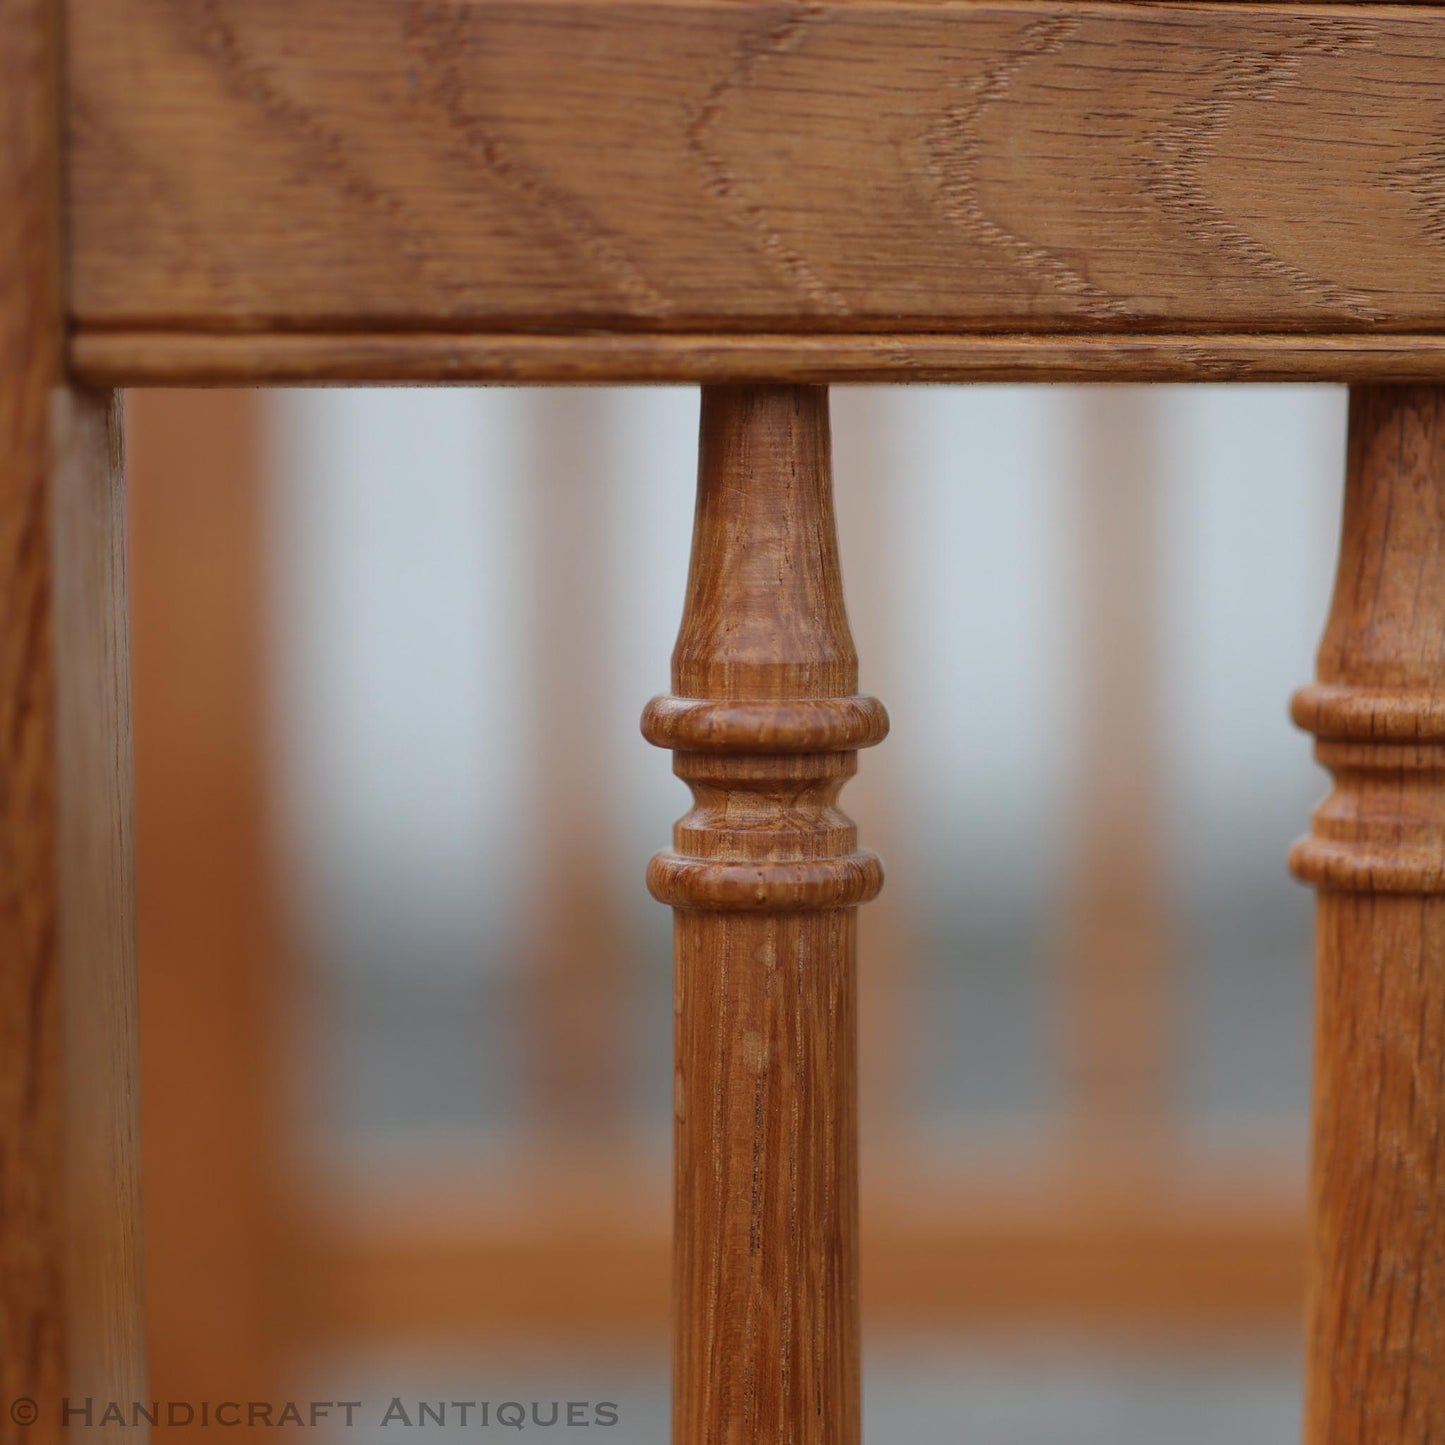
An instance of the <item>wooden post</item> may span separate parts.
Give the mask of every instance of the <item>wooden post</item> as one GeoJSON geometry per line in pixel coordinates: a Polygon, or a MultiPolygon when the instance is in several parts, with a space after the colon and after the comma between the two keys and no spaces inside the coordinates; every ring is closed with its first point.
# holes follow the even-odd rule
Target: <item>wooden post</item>
{"type": "MultiPolygon", "coordinates": [[[[57,122],[52,44],[57,18],[47,0],[0,0],[0,1442],[50,1445],[63,1437],[62,1399],[142,1400],[128,661],[126,632],[124,522],[119,410],[115,394],[74,391],[65,385],[60,350],[57,122]]],[[[144,1429],[103,1428],[97,1419],[87,1439],[144,1438],[144,1429]]]]}
{"type": "Polygon", "coordinates": [[[703,390],[697,511],[686,603],[671,670],[675,696],[651,702],[642,722],[649,741],[676,750],[675,770],[691,787],[696,805],[674,827],[674,850],[654,856],[647,877],[653,895],[676,908],[674,1439],[696,1445],[787,1442],[791,1445],[855,1445],[860,1437],[856,1100],[855,906],[877,894],[883,876],[876,856],[856,848],[856,828],[835,804],[860,748],[881,740],[888,722],[878,701],[856,696],[857,662],[843,604],[832,503],[826,390],[811,387],[751,386],[703,390]]]}
{"type": "Polygon", "coordinates": [[[1334,789],[1314,815],[1312,832],[1290,854],[1294,872],[1319,889],[1311,1249],[1307,1310],[1306,1445],[1425,1445],[1445,1438],[1445,1151],[1445,627],[1445,387],[1361,386],[1352,390],[1342,547],[1332,608],[1318,658],[1318,682],[1294,697],[1294,719],[1318,738],[1316,757],[1333,773],[1334,789]]]}
{"type": "MultiPolygon", "coordinates": [[[[273,830],[266,716],[264,393],[246,390],[133,391],[127,398],[131,522],[139,964],[143,1049],[147,1334],[152,1390],[162,1400],[284,1399],[287,1334],[303,1305],[281,1197],[285,1161],[282,1027],[291,1011],[273,830]]],[[[170,1423],[161,1433],[168,1442],[211,1436],[211,1425],[170,1423]]]]}

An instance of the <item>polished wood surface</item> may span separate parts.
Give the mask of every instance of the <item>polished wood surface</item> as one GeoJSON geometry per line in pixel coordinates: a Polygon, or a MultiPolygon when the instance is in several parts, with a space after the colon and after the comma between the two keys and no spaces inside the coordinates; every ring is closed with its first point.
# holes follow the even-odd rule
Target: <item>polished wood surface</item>
{"type": "Polygon", "coordinates": [[[1291,853],[1295,873],[1319,888],[1311,1250],[1307,1314],[1306,1445],[1422,1445],[1445,1435],[1445,1255],[1441,1241],[1445,1170],[1440,1147],[1445,1105],[1445,758],[1445,389],[1358,387],[1352,391],[1343,537],[1334,599],[1318,658],[1318,683],[1295,696],[1294,718],[1317,736],[1317,757],[1333,776],[1334,789],[1314,815],[1312,831],[1291,853]]]}
{"type": "MultiPolygon", "coordinates": [[[[130,1398],[143,1392],[139,1283],[130,770],[123,497],[118,410],[112,395],[67,390],[61,358],[52,14],[42,0],[0,0],[0,1398],[0,1442],[60,1440],[62,1395],[130,1398]]],[[[94,1439],[119,1439],[118,1431],[96,1428],[94,1439]]]]}
{"type": "Polygon", "coordinates": [[[883,879],[877,857],[857,849],[855,825],[836,807],[839,790],[856,769],[856,749],[881,740],[887,717],[875,699],[857,697],[857,661],[844,609],[832,504],[827,394],[823,389],[761,386],[704,390],[693,547],[682,622],[672,662],[673,696],[651,702],[642,723],[649,740],[675,750],[674,769],[693,791],[694,807],[675,826],[673,851],[657,854],[648,869],[649,888],[675,912],[675,1055],[674,1438],[702,1444],[786,1440],[805,1445],[856,1445],[860,1430],[856,1056],[855,906],[876,894],[883,879]]]}
{"type": "MultiPolygon", "coordinates": [[[[671,333],[822,333],[821,365],[866,349],[879,374],[910,374],[898,337],[1030,332],[1046,357],[1089,333],[1129,338],[1167,331],[1171,361],[1205,373],[1213,350],[1247,342],[1264,365],[1288,371],[1299,332],[1308,375],[1327,339],[1380,331],[1425,337],[1445,324],[1445,249],[1434,169],[1444,134],[1438,96],[1445,32],[1432,8],[1188,3],[841,3],[543,0],[401,5],[383,0],[67,0],[70,309],[83,371],[144,369],[158,330],[192,339],[216,332],[271,334],[225,342],[233,376],[256,350],[307,354],[314,377],[347,366],[418,366],[409,343],[388,364],[352,333],[554,333],[556,366],[575,374],[579,344],[596,377],[656,356],[671,333]],[[650,333],[649,349],[618,358],[584,333],[650,333]]],[[[1391,338],[1388,364],[1441,366],[1437,340],[1391,338]]],[[[791,339],[772,337],[781,367],[747,359],[755,379],[791,379],[802,354],[791,339]]],[[[420,365],[486,373],[486,351],[461,345],[420,365]]],[[[491,339],[492,366],[518,365],[511,341],[491,339]]],[[[704,374],[682,342],[681,374],[704,374]]]]}

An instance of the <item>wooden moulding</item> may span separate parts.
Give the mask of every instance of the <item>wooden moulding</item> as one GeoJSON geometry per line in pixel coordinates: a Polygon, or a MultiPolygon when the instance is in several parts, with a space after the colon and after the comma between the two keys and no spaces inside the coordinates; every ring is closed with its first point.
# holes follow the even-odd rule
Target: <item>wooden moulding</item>
{"type": "Polygon", "coordinates": [[[1445,336],[1163,335],[1018,336],[640,335],[276,334],[221,334],[80,330],[72,336],[68,358],[74,375],[97,385],[224,385],[360,383],[718,383],[768,380],[793,383],[962,382],[1273,382],[1423,381],[1445,376],[1445,336]]]}
{"type": "Polygon", "coordinates": [[[1070,0],[813,0],[454,0],[403,5],[377,0],[67,0],[68,268],[73,370],[93,383],[408,380],[826,381],[900,379],[1424,379],[1445,376],[1445,13],[1433,7],[1070,0]]]}

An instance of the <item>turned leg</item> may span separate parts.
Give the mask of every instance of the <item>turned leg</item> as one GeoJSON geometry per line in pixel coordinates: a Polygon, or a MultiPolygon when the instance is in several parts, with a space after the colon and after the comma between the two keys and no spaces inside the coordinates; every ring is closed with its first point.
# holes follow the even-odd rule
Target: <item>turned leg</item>
{"type": "Polygon", "coordinates": [[[856,829],[836,805],[839,791],[856,766],[856,749],[881,740],[888,722],[878,701],[856,696],[857,663],[843,605],[832,504],[826,390],[779,386],[706,389],[703,393],[698,501],[686,603],[673,661],[674,697],[654,699],[643,718],[647,739],[675,751],[675,770],[692,788],[695,807],[676,824],[673,850],[654,857],[647,877],[654,896],[676,908],[674,1440],[688,1444],[855,1445],[859,1437],[859,1361],[856,1109],[855,907],[877,893],[883,879],[877,857],[856,848],[856,829]]]}
{"type": "Polygon", "coordinates": [[[1335,785],[1290,859],[1295,873],[1319,889],[1312,1193],[1312,1241],[1307,1312],[1306,1439],[1309,1445],[1418,1445],[1445,1440],[1445,1000],[1445,387],[1354,387],[1341,553],[1333,604],[1318,659],[1318,682],[1294,698],[1293,717],[1318,738],[1316,753],[1335,785]]]}

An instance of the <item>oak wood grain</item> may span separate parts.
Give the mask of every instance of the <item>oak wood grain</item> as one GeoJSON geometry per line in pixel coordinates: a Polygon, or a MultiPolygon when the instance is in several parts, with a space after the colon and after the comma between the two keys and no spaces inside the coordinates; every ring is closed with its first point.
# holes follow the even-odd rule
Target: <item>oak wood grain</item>
{"type": "Polygon", "coordinates": [[[1438,332],[1445,324],[1445,24],[1432,7],[1272,4],[816,0],[417,0],[67,0],[70,314],[80,330],[469,332],[940,333],[1272,332],[1275,356],[1290,352],[1292,333],[1438,332]]]}
{"type": "Polygon", "coordinates": [[[1309,1445],[1419,1445],[1445,1437],[1445,1250],[1440,1203],[1445,1194],[1445,1049],[1445,698],[1445,389],[1360,387],[1352,391],[1343,538],[1333,603],[1318,658],[1318,683],[1295,696],[1294,719],[1317,736],[1316,756],[1333,774],[1334,789],[1316,811],[1311,832],[1290,854],[1295,872],[1319,888],[1311,1247],[1307,1311],[1306,1439],[1309,1445]]]}
{"type": "Polygon", "coordinates": [[[674,827],[674,849],[651,860],[648,886],[675,911],[675,1067],[674,1438],[702,1445],[786,1440],[799,1445],[856,1445],[860,1431],[855,908],[882,885],[878,859],[856,848],[856,828],[837,806],[838,791],[856,769],[856,749],[882,737],[887,718],[875,700],[856,698],[857,660],[844,610],[833,513],[826,391],[815,387],[706,388],[703,395],[697,508],[685,606],[671,669],[674,697],[649,704],[642,726],[650,741],[675,748],[674,769],[693,791],[694,807],[674,827]]]}
{"type": "Polygon", "coordinates": [[[133,1397],[141,1386],[137,1242],[133,962],[130,906],[130,768],[122,506],[116,411],[107,393],[72,393],[61,385],[60,266],[52,7],[44,0],[0,0],[0,1398],[0,1441],[48,1445],[61,1439],[62,1394],[133,1397]]]}

